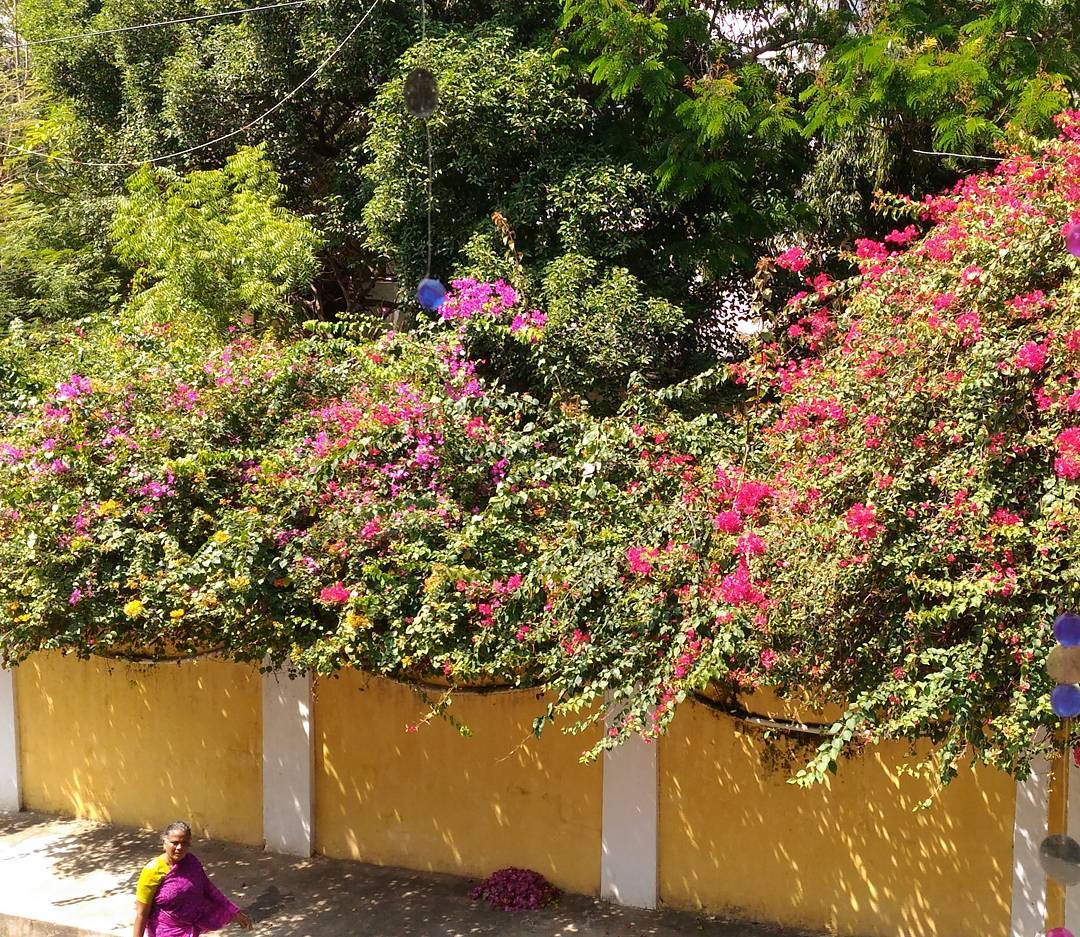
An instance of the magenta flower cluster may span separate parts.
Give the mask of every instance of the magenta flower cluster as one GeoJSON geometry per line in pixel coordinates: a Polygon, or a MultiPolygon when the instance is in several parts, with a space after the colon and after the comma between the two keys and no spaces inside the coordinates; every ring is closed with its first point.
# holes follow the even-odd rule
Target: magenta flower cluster
{"type": "Polygon", "coordinates": [[[517,332],[526,329],[542,329],[546,323],[546,314],[539,310],[526,311],[515,309],[519,301],[518,292],[503,280],[493,282],[480,282],[470,277],[452,281],[453,290],[439,310],[440,316],[445,320],[468,320],[485,316],[494,320],[502,320],[512,313],[509,323],[510,332],[517,332]]]}

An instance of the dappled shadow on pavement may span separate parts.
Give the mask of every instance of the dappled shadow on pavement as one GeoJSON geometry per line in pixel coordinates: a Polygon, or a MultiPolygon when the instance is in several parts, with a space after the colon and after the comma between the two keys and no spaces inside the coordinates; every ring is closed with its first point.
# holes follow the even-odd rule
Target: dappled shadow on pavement
{"type": "Polygon", "coordinates": [[[70,879],[85,875],[91,871],[108,873],[116,877],[116,883],[103,891],[98,889],[86,894],[54,899],[53,903],[58,906],[77,904],[82,901],[96,900],[114,894],[133,894],[138,874],[146,860],[148,848],[152,850],[155,836],[151,833],[118,827],[93,826],[64,828],[57,832],[54,823],[55,818],[37,814],[0,815],[0,837],[13,836],[9,843],[22,842],[24,847],[13,860],[7,853],[0,853],[0,863],[7,861],[25,861],[36,854],[48,860],[56,876],[70,879]]]}
{"type": "Polygon", "coordinates": [[[561,937],[568,934],[583,937],[682,937],[705,934],[721,937],[798,937],[795,931],[670,911],[650,912],[621,908],[585,896],[565,895],[553,906],[533,912],[515,913],[496,911],[467,897],[474,881],[450,875],[412,871],[320,858],[286,863],[276,857],[285,867],[275,869],[272,882],[246,859],[232,858],[243,849],[231,846],[219,851],[219,844],[207,843],[199,851],[217,881],[249,909],[261,932],[276,937],[323,937],[361,933],[366,937],[561,937]]]}
{"type": "MultiPolygon", "coordinates": [[[[219,841],[196,841],[193,848],[218,886],[251,914],[259,937],[491,937],[629,937],[686,937],[704,934],[721,937],[799,937],[795,931],[670,911],[650,912],[616,907],[585,896],[565,895],[549,908],[523,913],[498,912],[467,897],[474,882],[453,875],[411,871],[319,857],[296,859],[219,841]]],[[[9,869],[28,881],[46,884],[32,915],[89,928],[99,934],[123,934],[129,930],[135,881],[139,870],[158,850],[157,834],[40,815],[0,815],[0,876],[9,869]]],[[[0,915],[9,911],[0,895],[0,915]]],[[[30,914],[24,903],[20,914],[30,914]]]]}

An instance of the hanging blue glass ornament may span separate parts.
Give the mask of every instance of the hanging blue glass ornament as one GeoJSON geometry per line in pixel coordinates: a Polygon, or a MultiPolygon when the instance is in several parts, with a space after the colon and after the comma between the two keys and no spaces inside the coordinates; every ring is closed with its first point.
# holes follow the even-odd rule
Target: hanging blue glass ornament
{"type": "Polygon", "coordinates": [[[1067,250],[1074,256],[1080,258],[1080,222],[1074,222],[1066,226],[1063,233],[1067,250]]]}
{"type": "Polygon", "coordinates": [[[1080,688],[1073,684],[1059,684],[1051,693],[1051,707],[1055,714],[1062,718],[1070,718],[1080,715],[1080,688]]]}
{"type": "Polygon", "coordinates": [[[433,73],[427,69],[418,68],[411,71],[407,76],[404,83],[404,100],[407,111],[412,115],[421,119],[428,119],[434,114],[438,106],[439,100],[437,82],[433,73]]]}
{"type": "Polygon", "coordinates": [[[1054,636],[1060,644],[1067,646],[1075,646],[1080,645],[1080,615],[1066,612],[1056,618],[1053,625],[1054,636]]]}
{"type": "Polygon", "coordinates": [[[427,277],[420,281],[417,291],[417,301],[424,308],[433,311],[439,309],[445,300],[447,291],[445,286],[438,279],[427,277]]]}

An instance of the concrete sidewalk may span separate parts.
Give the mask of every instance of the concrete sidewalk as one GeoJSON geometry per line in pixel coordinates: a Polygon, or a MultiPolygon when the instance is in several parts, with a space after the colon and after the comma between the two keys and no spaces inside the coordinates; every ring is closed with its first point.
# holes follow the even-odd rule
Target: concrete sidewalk
{"type": "MultiPolygon", "coordinates": [[[[234,844],[197,840],[193,847],[218,885],[251,915],[258,937],[543,937],[630,937],[683,937],[706,934],[721,937],[799,937],[795,931],[669,911],[649,912],[619,908],[587,897],[566,895],[550,908],[526,913],[497,912],[467,897],[472,881],[448,875],[421,873],[317,857],[297,860],[234,844]]],[[[0,815],[0,937],[91,937],[130,934],[135,880],[141,867],[160,848],[154,833],[30,813],[0,815]]]]}

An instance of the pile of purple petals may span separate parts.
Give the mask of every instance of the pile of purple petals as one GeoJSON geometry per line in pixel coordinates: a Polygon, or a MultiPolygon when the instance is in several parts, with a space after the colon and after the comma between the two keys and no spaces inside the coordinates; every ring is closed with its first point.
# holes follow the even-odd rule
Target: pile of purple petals
{"type": "Polygon", "coordinates": [[[474,900],[485,900],[495,909],[507,911],[524,911],[537,909],[559,898],[560,892],[539,873],[529,870],[510,867],[498,870],[470,891],[470,897],[474,900]]]}

